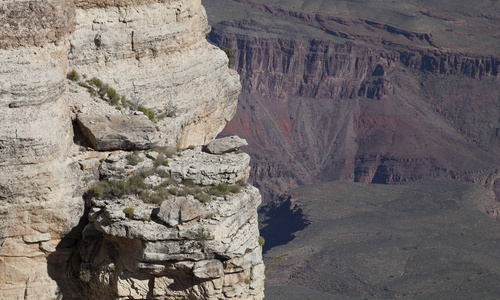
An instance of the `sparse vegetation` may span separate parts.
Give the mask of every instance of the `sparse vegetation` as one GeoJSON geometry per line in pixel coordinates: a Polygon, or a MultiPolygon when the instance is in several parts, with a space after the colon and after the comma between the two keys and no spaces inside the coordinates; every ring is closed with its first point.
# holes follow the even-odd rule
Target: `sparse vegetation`
{"type": "Polygon", "coordinates": [[[73,69],[72,71],[67,74],[67,78],[75,82],[82,87],[86,88],[91,96],[98,96],[109,104],[116,107],[118,110],[127,109],[140,111],[152,121],[155,122],[164,117],[176,116],[175,115],[177,111],[177,106],[170,101],[167,105],[164,113],[157,116],[155,110],[147,108],[143,106],[128,100],[125,95],[121,95],[113,88],[108,84],[96,77],[86,80],[87,76],[83,74],[83,79],[77,71],[73,69]]]}
{"type": "Polygon", "coordinates": [[[127,155],[126,158],[129,164],[134,166],[139,164],[139,163],[143,161],[143,158],[140,157],[138,153],[139,152],[134,151],[134,152],[127,155]]]}
{"type": "Polygon", "coordinates": [[[73,71],[70,71],[67,75],[67,77],[68,79],[73,81],[76,82],[80,81],[81,77],[79,73],[74,69],[71,70],[73,71]]]}
{"type": "Polygon", "coordinates": [[[209,194],[220,197],[220,196],[227,195],[229,192],[229,187],[227,183],[222,182],[211,188],[210,187],[209,194]]]}
{"type": "Polygon", "coordinates": [[[199,241],[205,241],[212,240],[213,238],[210,233],[203,228],[199,228],[196,234],[195,239],[199,241]]]}
{"type": "Polygon", "coordinates": [[[134,208],[130,207],[128,207],[123,210],[123,211],[127,216],[128,218],[132,218],[132,217],[134,213],[134,208]]]}
{"type": "Polygon", "coordinates": [[[163,114],[166,117],[174,117],[177,115],[178,107],[178,106],[171,101],[169,101],[165,107],[163,114]]]}
{"type": "Polygon", "coordinates": [[[152,121],[154,122],[155,120],[155,115],[156,115],[154,111],[147,108],[141,105],[140,104],[137,108],[137,110],[141,112],[146,116],[152,121]]]}
{"type": "Polygon", "coordinates": [[[226,48],[224,50],[228,58],[228,67],[229,67],[233,65],[233,63],[232,58],[233,60],[234,56],[232,49],[226,48]]]}
{"type": "Polygon", "coordinates": [[[157,147],[159,146],[152,148],[151,150],[159,153],[165,155],[166,158],[170,158],[179,151],[178,150],[178,149],[174,147],[165,146],[163,147],[157,147]]]}
{"type": "Polygon", "coordinates": [[[81,268],[79,274],[79,279],[84,282],[87,283],[92,279],[92,274],[91,270],[85,268],[81,268]]]}
{"type": "Polygon", "coordinates": [[[265,239],[261,236],[259,236],[258,241],[259,246],[262,246],[260,247],[264,246],[265,242],[265,239]]]}
{"type": "Polygon", "coordinates": [[[154,163],[153,163],[155,167],[162,165],[164,166],[168,166],[168,159],[166,159],[165,155],[161,153],[159,153],[157,157],[154,161],[154,163]]]}
{"type": "Polygon", "coordinates": [[[232,193],[239,193],[241,190],[241,186],[237,185],[232,184],[234,185],[229,185],[229,191],[232,193]]]}

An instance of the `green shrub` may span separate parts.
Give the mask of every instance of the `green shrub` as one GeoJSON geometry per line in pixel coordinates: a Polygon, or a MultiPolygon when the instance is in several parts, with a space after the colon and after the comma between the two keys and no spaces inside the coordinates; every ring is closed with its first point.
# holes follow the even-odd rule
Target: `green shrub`
{"type": "Polygon", "coordinates": [[[186,148],[190,150],[194,150],[195,148],[195,146],[194,145],[190,145],[186,148]]]}
{"type": "Polygon", "coordinates": [[[72,81],[76,82],[80,81],[81,77],[79,73],[74,69],[71,70],[73,71],[71,71],[67,74],[67,78],[72,81]]]}
{"type": "Polygon", "coordinates": [[[230,185],[229,186],[229,191],[232,193],[239,193],[241,190],[241,186],[234,184],[230,185]]]}
{"type": "Polygon", "coordinates": [[[178,188],[174,187],[172,187],[168,189],[168,192],[173,195],[177,195],[178,192],[178,188]]]}
{"type": "Polygon", "coordinates": [[[201,202],[203,203],[207,202],[211,200],[211,197],[205,193],[203,192],[199,192],[194,195],[195,199],[196,199],[201,202]]]}
{"type": "Polygon", "coordinates": [[[203,241],[212,240],[213,238],[210,233],[203,228],[199,228],[195,236],[195,239],[199,241],[203,241]]]}
{"type": "Polygon", "coordinates": [[[188,187],[195,187],[196,185],[193,180],[189,179],[186,179],[182,180],[181,184],[188,187]]]}
{"type": "Polygon", "coordinates": [[[140,194],[140,192],[148,187],[144,182],[144,178],[141,174],[137,174],[135,175],[134,175],[128,179],[126,189],[127,187],[127,192],[130,194],[136,194],[136,195],[140,194]]]}
{"type": "Polygon", "coordinates": [[[189,194],[188,190],[185,189],[187,188],[182,188],[178,190],[177,194],[178,196],[182,196],[184,197],[188,195],[189,194]]]}
{"type": "Polygon", "coordinates": [[[218,185],[209,189],[209,194],[216,196],[220,196],[227,195],[229,192],[229,187],[227,183],[222,182],[218,184],[216,184],[218,185]]]}
{"type": "Polygon", "coordinates": [[[143,112],[150,120],[154,122],[155,120],[155,112],[153,111],[148,109],[141,105],[139,105],[137,109],[139,111],[143,112]]]}
{"type": "Polygon", "coordinates": [[[228,67],[230,67],[233,63],[232,58],[234,58],[234,55],[231,49],[227,48],[224,49],[224,50],[228,58],[228,67]]]}
{"type": "Polygon", "coordinates": [[[99,79],[95,77],[94,77],[88,81],[90,85],[91,84],[95,86],[95,87],[100,88],[103,86],[103,82],[99,79]]]}
{"type": "Polygon", "coordinates": [[[126,217],[132,218],[132,217],[134,213],[134,208],[130,207],[128,207],[123,210],[123,212],[128,216],[126,217]]]}
{"type": "Polygon", "coordinates": [[[125,157],[130,165],[137,165],[144,160],[139,156],[137,152],[134,152],[129,154],[125,157]]]}
{"type": "Polygon", "coordinates": [[[264,246],[265,242],[265,239],[261,236],[259,236],[258,241],[258,242],[261,247],[264,246]]]}
{"type": "Polygon", "coordinates": [[[81,268],[79,274],[79,279],[84,282],[87,283],[91,280],[93,276],[91,270],[90,270],[86,268],[81,268]]]}
{"type": "Polygon", "coordinates": [[[247,277],[247,279],[246,277],[244,282],[246,282],[244,283],[248,285],[251,284],[252,280],[251,279],[247,277]]]}
{"type": "Polygon", "coordinates": [[[234,152],[236,154],[240,154],[245,153],[243,150],[239,149],[234,152]]]}
{"type": "Polygon", "coordinates": [[[155,167],[162,165],[164,166],[168,166],[168,159],[166,159],[164,154],[160,153],[157,157],[153,163],[155,167]]]}
{"type": "Polygon", "coordinates": [[[91,197],[96,197],[100,199],[109,198],[114,198],[123,196],[127,192],[126,185],[125,181],[110,181],[100,180],[98,184],[89,189],[88,194],[91,197]]]}

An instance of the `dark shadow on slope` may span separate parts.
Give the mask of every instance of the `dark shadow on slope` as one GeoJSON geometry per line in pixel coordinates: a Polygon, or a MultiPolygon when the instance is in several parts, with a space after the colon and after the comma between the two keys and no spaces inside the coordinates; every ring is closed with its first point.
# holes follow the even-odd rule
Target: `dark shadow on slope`
{"type": "Polygon", "coordinates": [[[58,296],[63,299],[83,299],[84,292],[77,275],[74,270],[72,263],[75,256],[78,256],[77,250],[78,246],[82,239],[82,231],[88,223],[88,209],[85,205],[85,211],[77,226],[64,236],[56,247],[56,251],[50,254],[47,258],[47,268],[49,276],[55,281],[57,282],[59,289],[58,296]]]}
{"type": "Polygon", "coordinates": [[[294,239],[294,233],[304,229],[310,224],[300,207],[291,201],[291,196],[286,194],[280,197],[275,201],[261,208],[259,212],[264,218],[260,232],[261,236],[264,237],[265,241],[263,248],[264,253],[274,247],[286,244],[294,239]]]}

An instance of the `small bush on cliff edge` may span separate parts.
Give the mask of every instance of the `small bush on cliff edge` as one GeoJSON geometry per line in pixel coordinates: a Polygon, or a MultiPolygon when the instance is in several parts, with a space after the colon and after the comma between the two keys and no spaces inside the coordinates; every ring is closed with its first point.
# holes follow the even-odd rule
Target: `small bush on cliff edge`
{"type": "Polygon", "coordinates": [[[123,210],[123,211],[127,216],[128,218],[132,218],[132,217],[134,213],[134,208],[130,207],[128,207],[123,210]]]}
{"type": "Polygon", "coordinates": [[[232,60],[234,57],[234,55],[231,49],[227,48],[224,49],[224,50],[227,56],[229,61],[228,62],[228,67],[232,66],[233,65],[233,61],[232,60]]]}
{"type": "Polygon", "coordinates": [[[77,82],[80,81],[81,77],[79,73],[74,69],[72,69],[72,71],[67,74],[67,78],[70,80],[77,82]]]}

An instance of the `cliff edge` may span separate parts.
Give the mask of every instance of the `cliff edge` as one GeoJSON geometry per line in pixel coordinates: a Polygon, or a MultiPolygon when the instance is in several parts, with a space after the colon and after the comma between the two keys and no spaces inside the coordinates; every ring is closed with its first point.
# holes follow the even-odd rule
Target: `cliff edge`
{"type": "Polygon", "coordinates": [[[249,156],[233,149],[227,153],[212,154],[202,151],[234,115],[240,88],[238,74],[229,69],[226,54],[205,40],[209,28],[201,1],[5,1],[0,4],[0,99],[2,128],[0,133],[0,293],[3,299],[168,299],[223,299],[228,298],[263,299],[263,269],[256,210],[261,200],[258,190],[246,184],[249,172],[249,156]]]}

